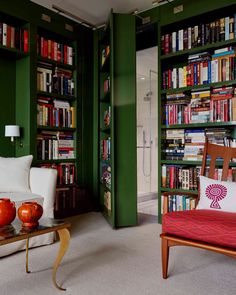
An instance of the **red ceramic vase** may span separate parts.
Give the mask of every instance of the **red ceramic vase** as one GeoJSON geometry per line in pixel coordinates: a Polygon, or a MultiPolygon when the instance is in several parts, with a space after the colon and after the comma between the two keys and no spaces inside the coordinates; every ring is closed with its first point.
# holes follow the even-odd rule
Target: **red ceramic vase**
{"type": "Polygon", "coordinates": [[[33,227],[37,227],[39,223],[38,222],[38,221],[41,217],[43,213],[43,209],[41,205],[36,202],[24,202],[18,209],[18,216],[19,218],[22,222],[24,227],[32,228],[33,227]]]}
{"type": "Polygon", "coordinates": [[[11,224],[11,222],[15,219],[16,213],[15,203],[10,201],[10,199],[6,198],[0,198],[0,226],[3,226],[11,224]]]}

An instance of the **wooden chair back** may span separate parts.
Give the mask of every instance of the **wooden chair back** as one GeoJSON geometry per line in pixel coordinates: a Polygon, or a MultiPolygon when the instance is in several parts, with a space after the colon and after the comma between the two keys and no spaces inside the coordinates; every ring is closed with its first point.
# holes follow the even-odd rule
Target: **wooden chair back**
{"type": "Polygon", "coordinates": [[[205,175],[205,172],[207,164],[208,156],[210,156],[209,163],[210,165],[208,177],[213,179],[214,177],[216,166],[216,161],[218,160],[223,161],[222,177],[221,180],[223,181],[227,181],[228,175],[229,165],[230,161],[234,158],[236,158],[236,148],[221,146],[207,142],[206,141],[205,145],[202,164],[201,175],[205,175]]]}

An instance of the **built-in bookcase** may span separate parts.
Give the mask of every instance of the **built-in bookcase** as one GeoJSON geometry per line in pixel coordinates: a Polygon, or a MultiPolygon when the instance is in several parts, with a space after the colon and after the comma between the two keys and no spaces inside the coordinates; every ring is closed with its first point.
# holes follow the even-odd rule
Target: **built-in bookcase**
{"type": "MultiPolygon", "coordinates": [[[[162,111],[159,121],[160,141],[159,160],[159,222],[161,222],[162,204],[162,192],[176,192],[176,195],[169,196],[169,207],[170,211],[195,209],[195,199],[185,195],[185,191],[191,191],[197,195],[199,177],[204,145],[206,138],[210,142],[230,146],[235,146],[236,109],[236,57],[235,53],[236,37],[236,5],[213,11],[173,23],[159,26],[159,43],[161,79],[159,83],[159,105],[162,111]]],[[[228,180],[235,181],[235,164],[233,161],[229,170],[228,180]]],[[[214,178],[220,178],[222,162],[218,161],[218,171],[214,178]]]]}
{"type": "Polygon", "coordinates": [[[78,142],[77,117],[78,98],[77,95],[77,54],[76,56],[77,49],[75,41],[53,33],[44,29],[39,28],[37,34],[37,41],[36,45],[37,49],[37,95],[36,99],[37,111],[37,160],[34,162],[41,167],[50,167],[56,169],[58,174],[57,186],[55,204],[55,217],[62,217],[73,214],[76,210],[78,206],[78,200],[77,187],[78,175],[77,171],[78,167],[77,140],[78,142]]]}

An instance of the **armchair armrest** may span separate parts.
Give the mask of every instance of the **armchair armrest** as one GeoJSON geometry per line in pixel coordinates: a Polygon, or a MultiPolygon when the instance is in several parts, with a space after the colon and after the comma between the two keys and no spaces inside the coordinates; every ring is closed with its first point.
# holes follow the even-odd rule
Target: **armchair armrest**
{"type": "Polygon", "coordinates": [[[32,193],[38,194],[44,198],[43,206],[44,212],[44,216],[53,218],[54,203],[55,197],[56,188],[57,174],[57,170],[48,168],[36,168],[34,167],[30,169],[30,186],[32,193]]]}
{"type": "Polygon", "coordinates": [[[187,192],[181,192],[183,193],[177,192],[179,193],[175,192],[163,192],[162,194],[164,198],[163,203],[163,215],[167,213],[168,213],[168,196],[173,195],[186,195],[191,196],[198,199],[198,194],[194,194],[196,193],[185,191],[187,192]]]}

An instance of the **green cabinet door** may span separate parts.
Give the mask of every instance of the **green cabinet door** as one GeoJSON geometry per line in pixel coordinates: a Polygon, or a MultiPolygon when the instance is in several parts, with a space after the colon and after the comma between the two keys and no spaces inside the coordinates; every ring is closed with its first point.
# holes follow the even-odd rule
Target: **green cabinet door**
{"type": "Polygon", "coordinates": [[[127,226],[132,226],[137,224],[137,168],[136,145],[136,50],[135,27],[135,16],[111,13],[105,34],[105,38],[100,40],[100,55],[107,55],[106,63],[110,65],[104,69],[99,68],[100,89],[99,112],[100,119],[99,136],[99,157],[100,181],[100,203],[104,213],[111,226],[115,228],[127,226]],[[107,139],[109,152],[107,163],[111,171],[111,186],[108,190],[103,180],[104,155],[103,150],[104,140],[107,145],[107,139]],[[100,130],[103,123],[104,109],[109,108],[111,115],[109,130],[105,132],[100,130]],[[109,83],[104,80],[109,80],[110,85],[107,92],[104,95],[104,83],[109,83]]]}

